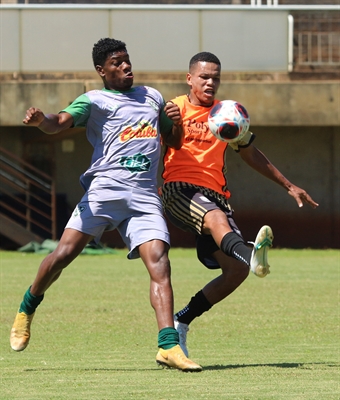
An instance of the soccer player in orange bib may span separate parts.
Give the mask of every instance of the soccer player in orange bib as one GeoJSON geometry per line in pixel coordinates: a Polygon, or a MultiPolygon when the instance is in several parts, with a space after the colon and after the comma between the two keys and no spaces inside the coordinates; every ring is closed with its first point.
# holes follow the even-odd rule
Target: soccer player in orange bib
{"type": "MultiPolygon", "coordinates": [[[[219,100],[214,99],[220,85],[221,63],[216,56],[208,52],[201,52],[191,58],[187,75],[187,83],[190,88],[189,94],[180,96],[171,101],[180,107],[181,117],[178,117],[177,124],[182,124],[184,129],[183,143],[181,149],[165,148],[163,177],[164,181],[161,191],[163,206],[168,219],[178,227],[195,234],[198,259],[209,269],[221,269],[221,275],[211,281],[195,294],[184,308],[175,314],[175,327],[179,333],[180,344],[184,352],[188,357],[186,342],[189,325],[194,319],[231,294],[248,276],[249,270],[259,277],[264,277],[270,272],[267,257],[268,248],[272,246],[273,236],[272,229],[266,224],[260,229],[254,243],[250,246],[243,238],[233,218],[233,212],[228,202],[230,195],[227,185],[226,170],[226,151],[228,144],[214,137],[208,126],[208,113],[219,100]]],[[[254,136],[249,130],[246,135],[237,142],[229,144],[247,164],[261,174],[282,186],[296,201],[299,207],[306,203],[315,208],[319,205],[302,189],[291,183],[267,158],[264,154],[253,145],[254,136]]]]}

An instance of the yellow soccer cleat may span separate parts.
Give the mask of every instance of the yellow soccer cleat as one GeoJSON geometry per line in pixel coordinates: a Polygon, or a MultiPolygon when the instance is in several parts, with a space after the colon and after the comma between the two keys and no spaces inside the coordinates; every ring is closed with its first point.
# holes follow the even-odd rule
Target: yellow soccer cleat
{"type": "Polygon", "coordinates": [[[180,345],[177,345],[172,348],[167,350],[160,348],[156,357],[156,361],[158,365],[164,368],[171,368],[178,369],[184,372],[198,372],[202,371],[202,367],[192,361],[186,357],[181,348],[180,345]]]}
{"type": "Polygon", "coordinates": [[[32,320],[33,320],[34,314],[28,315],[23,312],[18,312],[14,321],[10,336],[10,344],[12,349],[16,351],[21,351],[25,349],[29,343],[30,337],[30,328],[32,320]]]}

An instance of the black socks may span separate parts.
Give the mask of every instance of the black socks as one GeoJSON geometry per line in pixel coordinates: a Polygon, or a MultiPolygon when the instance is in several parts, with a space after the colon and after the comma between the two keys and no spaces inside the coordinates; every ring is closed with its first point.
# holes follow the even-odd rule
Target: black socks
{"type": "MultiPolygon", "coordinates": [[[[252,248],[248,247],[242,238],[234,232],[230,232],[225,235],[222,240],[220,248],[225,254],[245,263],[246,265],[250,265],[251,256],[252,252],[252,248]]],[[[195,296],[191,298],[189,304],[180,311],[175,314],[175,316],[178,321],[189,325],[194,319],[210,309],[213,306],[208,302],[201,289],[195,296]]]]}
{"type": "Polygon", "coordinates": [[[248,247],[242,238],[234,232],[228,232],[223,238],[221,242],[220,248],[225,254],[245,263],[249,266],[252,252],[252,248],[248,247]]]}
{"type": "Polygon", "coordinates": [[[189,324],[194,319],[210,309],[213,306],[208,302],[201,289],[195,296],[191,298],[190,303],[175,315],[178,321],[182,323],[189,324]]]}

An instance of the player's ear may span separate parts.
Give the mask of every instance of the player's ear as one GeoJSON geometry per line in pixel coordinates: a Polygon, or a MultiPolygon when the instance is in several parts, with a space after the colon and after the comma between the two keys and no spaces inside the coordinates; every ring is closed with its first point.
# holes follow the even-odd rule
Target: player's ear
{"type": "Polygon", "coordinates": [[[187,73],[186,78],[187,83],[190,87],[192,85],[191,82],[191,74],[189,73],[187,73]]]}
{"type": "Polygon", "coordinates": [[[103,68],[101,65],[96,65],[95,68],[98,74],[102,77],[106,76],[105,75],[103,68]]]}

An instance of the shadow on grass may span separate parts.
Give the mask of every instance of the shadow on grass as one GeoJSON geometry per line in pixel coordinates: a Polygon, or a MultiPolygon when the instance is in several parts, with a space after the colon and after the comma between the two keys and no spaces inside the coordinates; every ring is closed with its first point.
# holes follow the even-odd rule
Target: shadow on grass
{"type": "Polygon", "coordinates": [[[331,363],[275,363],[271,364],[246,364],[224,365],[216,365],[204,366],[204,370],[221,370],[234,369],[243,368],[266,367],[270,367],[288,369],[292,368],[308,369],[312,369],[314,365],[315,366],[322,365],[328,367],[338,367],[339,365],[331,363]]]}
{"type": "Polygon", "coordinates": [[[26,372],[32,372],[53,371],[59,371],[74,370],[90,372],[95,372],[100,371],[104,372],[123,371],[129,372],[142,371],[154,371],[158,369],[161,370],[163,369],[159,368],[127,368],[121,367],[123,368],[74,368],[70,367],[70,368],[57,367],[55,368],[28,368],[23,370],[26,372]]]}
{"type": "MultiPolygon", "coordinates": [[[[225,370],[232,369],[246,368],[263,367],[270,367],[288,369],[295,369],[293,368],[302,369],[312,369],[316,366],[333,367],[339,367],[339,365],[334,363],[323,363],[284,363],[262,364],[246,364],[224,365],[213,365],[203,366],[203,371],[225,370]]],[[[95,372],[96,371],[105,371],[109,372],[116,371],[147,371],[164,370],[158,366],[154,368],[94,368],[76,368],[74,369],[85,371],[95,372]]],[[[49,371],[64,370],[69,368],[31,368],[23,370],[26,372],[34,372],[49,371]]]]}

